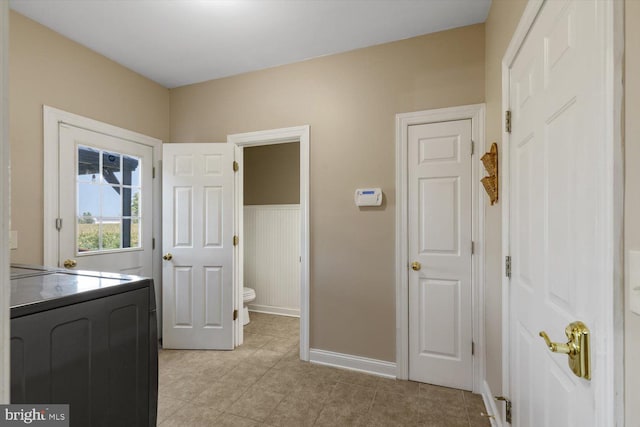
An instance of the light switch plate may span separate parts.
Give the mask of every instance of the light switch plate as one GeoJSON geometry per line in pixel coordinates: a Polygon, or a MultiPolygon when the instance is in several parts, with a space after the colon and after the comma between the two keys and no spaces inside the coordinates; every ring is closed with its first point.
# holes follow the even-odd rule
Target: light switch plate
{"type": "Polygon", "coordinates": [[[17,249],[18,247],[18,232],[13,230],[10,233],[10,249],[17,249]]]}
{"type": "Polygon", "coordinates": [[[640,251],[635,250],[631,250],[628,254],[629,278],[628,282],[630,287],[629,292],[630,309],[634,314],[640,315],[640,251]]]}

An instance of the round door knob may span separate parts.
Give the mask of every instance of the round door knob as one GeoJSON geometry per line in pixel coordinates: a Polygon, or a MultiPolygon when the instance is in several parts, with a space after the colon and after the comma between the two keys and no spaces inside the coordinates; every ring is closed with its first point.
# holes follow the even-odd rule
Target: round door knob
{"type": "Polygon", "coordinates": [[[416,261],[414,261],[413,263],[412,261],[411,268],[415,271],[419,271],[421,268],[421,263],[416,261]]]}
{"type": "Polygon", "coordinates": [[[73,268],[74,268],[77,266],[77,262],[76,260],[68,259],[63,262],[63,266],[68,269],[73,268]]]}
{"type": "Polygon", "coordinates": [[[164,260],[169,261],[173,259],[171,258],[173,258],[171,253],[168,253],[163,256],[163,257],[164,260]]]}

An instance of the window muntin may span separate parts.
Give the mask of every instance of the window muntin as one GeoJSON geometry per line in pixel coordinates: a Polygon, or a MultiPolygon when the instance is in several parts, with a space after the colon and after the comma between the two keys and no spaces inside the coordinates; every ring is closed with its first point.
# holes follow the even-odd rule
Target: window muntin
{"type": "Polygon", "coordinates": [[[141,228],[142,222],[141,201],[143,194],[141,183],[142,158],[82,145],[77,146],[77,156],[76,184],[77,216],[76,254],[110,251],[141,249],[141,228]]]}

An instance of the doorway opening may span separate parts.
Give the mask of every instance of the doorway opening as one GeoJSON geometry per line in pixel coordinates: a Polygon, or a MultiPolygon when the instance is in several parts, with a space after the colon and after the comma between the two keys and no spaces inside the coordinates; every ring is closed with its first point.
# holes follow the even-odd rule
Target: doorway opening
{"type": "MultiPolygon", "coordinates": [[[[300,315],[300,359],[309,361],[309,126],[298,127],[231,135],[226,140],[235,145],[235,158],[241,172],[236,175],[235,219],[236,231],[240,242],[236,266],[234,287],[235,305],[238,312],[243,312],[243,288],[257,286],[256,299],[249,304],[249,309],[256,312],[266,312],[283,315],[300,315]],[[287,268],[289,276],[298,275],[297,279],[290,278],[287,292],[275,286],[272,290],[258,284],[252,268],[257,268],[256,259],[245,260],[245,254],[249,255],[251,250],[257,250],[256,238],[266,242],[270,236],[257,236],[254,215],[263,215],[270,221],[288,223],[287,218],[297,218],[296,228],[286,227],[290,240],[297,241],[298,245],[289,245],[298,251],[297,266],[290,264],[291,260],[286,261],[287,265],[281,264],[281,268],[287,268]],[[254,178],[253,174],[263,156],[270,151],[291,157],[292,152],[296,152],[299,166],[297,199],[298,205],[290,203],[275,209],[267,204],[256,204],[257,201],[265,202],[265,189],[253,186],[254,178]],[[265,298],[268,292],[280,293],[280,289],[284,292],[274,300],[265,298]],[[287,302],[273,304],[278,297],[287,302]],[[298,299],[298,304],[290,304],[291,298],[298,299]],[[255,169],[246,175],[247,166],[255,169]],[[292,288],[292,283],[297,285],[297,293],[292,288]],[[249,200],[245,203],[245,193],[249,200]],[[265,293],[261,299],[259,293],[265,293]],[[246,184],[245,177],[249,180],[246,184]]],[[[244,341],[244,332],[243,321],[236,323],[235,346],[241,345],[244,341]]],[[[286,196],[278,195],[277,200],[289,200],[296,188],[288,190],[286,196]]],[[[264,231],[274,232],[267,227],[263,227],[264,231]]]]}
{"type": "Polygon", "coordinates": [[[251,298],[245,298],[245,306],[248,310],[243,310],[243,326],[249,322],[248,311],[270,314],[299,317],[300,311],[300,245],[299,142],[290,143],[264,145],[244,148],[243,187],[244,202],[243,213],[244,234],[243,238],[244,264],[244,293],[251,298]]]}

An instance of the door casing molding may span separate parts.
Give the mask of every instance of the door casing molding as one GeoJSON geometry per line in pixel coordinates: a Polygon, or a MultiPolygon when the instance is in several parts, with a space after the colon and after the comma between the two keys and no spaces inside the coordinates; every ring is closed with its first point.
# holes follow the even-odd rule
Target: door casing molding
{"type": "MultiPolygon", "coordinates": [[[[8,41],[9,35],[9,9],[8,2],[0,2],[0,225],[0,238],[2,242],[8,242],[9,238],[11,210],[10,175],[9,109],[9,83],[8,79],[9,57],[9,45],[8,41]]],[[[10,400],[10,317],[10,250],[7,244],[1,244],[0,249],[0,404],[8,404],[10,400]]]]}
{"type": "MultiPolygon", "coordinates": [[[[610,251],[612,256],[606,263],[607,273],[611,278],[612,288],[602,291],[602,308],[601,317],[605,324],[602,329],[608,333],[611,350],[602,355],[603,365],[599,369],[608,383],[595,398],[602,403],[602,411],[596,411],[595,425],[609,425],[613,419],[616,426],[624,426],[624,302],[623,236],[624,230],[624,155],[622,133],[623,102],[624,6],[622,1],[598,2],[598,7],[602,9],[605,22],[602,40],[608,61],[604,74],[606,89],[605,110],[607,114],[605,127],[607,163],[606,167],[608,178],[603,185],[610,189],[610,209],[604,221],[610,223],[613,242],[610,251]]],[[[510,110],[510,68],[546,0],[529,0],[502,60],[502,112],[510,110]]],[[[509,207],[510,177],[510,134],[505,130],[504,114],[502,114],[502,144],[500,158],[500,197],[502,201],[502,260],[510,254],[510,211],[509,207]]],[[[509,280],[502,262],[502,394],[507,397],[511,396],[509,359],[510,349],[510,303],[509,280]]]]}
{"type": "Polygon", "coordinates": [[[470,105],[398,114],[396,116],[396,245],[395,249],[396,255],[395,263],[396,269],[396,375],[398,379],[408,379],[409,359],[408,260],[408,126],[466,119],[472,120],[472,140],[474,144],[474,152],[472,156],[472,238],[475,244],[475,252],[472,257],[472,298],[473,340],[475,344],[475,353],[473,357],[473,391],[480,394],[483,390],[485,371],[484,297],[484,261],[485,257],[484,224],[484,209],[486,197],[481,194],[479,182],[483,174],[483,170],[478,159],[485,150],[485,104],[470,105]]]}
{"type": "MultiPolygon", "coordinates": [[[[235,188],[236,194],[235,201],[236,233],[240,238],[239,250],[236,256],[238,268],[235,273],[236,280],[234,284],[235,305],[239,312],[242,310],[242,296],[243,271],[239,267],[243,265],[243,256],[242,252],[243,232],[242,216],[243,206],[242,149],[246,147],[296,142],[300,143],[300,228],[301,232],[300,241],[301,258],[300,265],[300,360],[309,361],[309,294],[310,272],[310,241],[309,208],[309,157],[310,129],[309,125],[229,135],[226,142],[235,144],[236,160],[240,165],[241,171],[237,174],[235,188]]],[[[241,322],[236,322],[235,345],[241,345],[243,341],[243,326],[241,322]]]]}
{"type": "MultiPolygon", "coordinates": [[[[87,130],[112,136],[140,144],[152,147],[153,151],[152,163],[156,170],[156,174],[153,180],[153,219],[152,232],[155,239],[155,247],[152,251],[153,264],[152,269],[155,286],[157,307],[161,308],[162,294],[162,268],[160,256],[162,248],[162,179],[161,175],[162,145],[161,140],[99,121],[44,105],[43,110],[44,152],[44,222],[43,226],[44,250],[44,264],[48,266],[57,266],[58,260],[58,232],[55,227],[55,219],[59,217],[59,183],[57,178],[59,174],[59,135],[58,124],[63,123],[87,130]]],[[[162,326],[161,310],[159,310],[158,321],[162,326]]]]}

